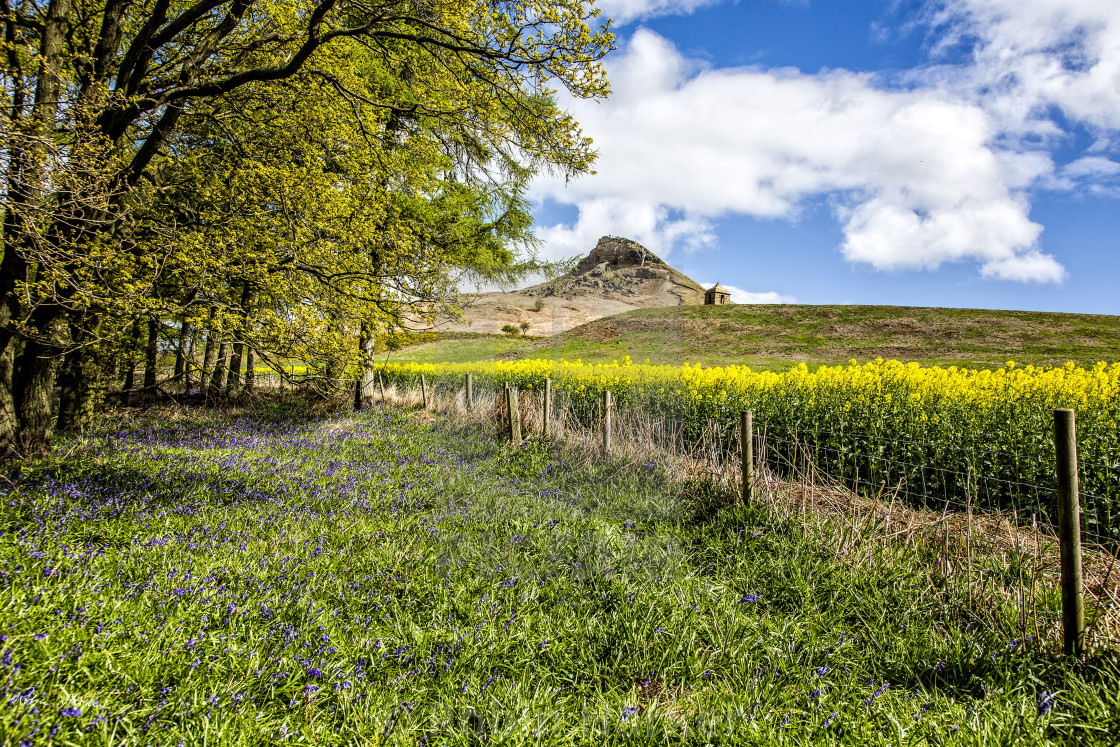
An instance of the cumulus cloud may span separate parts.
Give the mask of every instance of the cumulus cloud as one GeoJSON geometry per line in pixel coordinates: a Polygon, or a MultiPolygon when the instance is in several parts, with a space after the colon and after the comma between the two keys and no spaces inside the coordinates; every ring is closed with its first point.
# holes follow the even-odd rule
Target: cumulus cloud
{"type": "MultiPolygon", "coordinates": [[[[775,291],[757,292],[748,291],[725,283],[719,283],[729,291],[733,302],[741,304],[797,304],[797,299],[793,296],[781,294],[775,291]]],[[[711,282],[701,282],[702,287],[709,288],[715,284],[711,282]]]]}
{"type": "Polygon", "coordinates": [[[845,235],[841,249],[847,259],[882,270],[932,270],[947,262],[974,261],[984,276],[1019,281],[1056,282],[1065,276],[1061,264],[1038,248],[1041,226],[1031,221],[1025,189],[1054,170],[1050,157],[1043,151],[999,148],[1000,122],[978,103],[937,85],[892,90],[873,77],[839,70],[809,75],[790,69],[714,69],[682,55],[669,41],[646,29],[637,29],[624,49],[607,62],[615,94],[607,103],[563,101],[598,144],[598,174],[570,183],[544,177],[533,184],[533,198],[577,205],[580,217],[573,223],[539,228],[550,254],[583,254],[604,233],[633,237],[663,256],[679,249],[698,249],[716,244],[715,223],[723,216],[738,214],[795,220],[809,198],[829,198],[845,235]]]}

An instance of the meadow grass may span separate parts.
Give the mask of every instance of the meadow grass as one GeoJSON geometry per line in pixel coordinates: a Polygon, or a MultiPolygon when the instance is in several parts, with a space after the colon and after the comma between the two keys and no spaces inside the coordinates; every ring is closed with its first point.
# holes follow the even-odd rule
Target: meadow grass
{"type": "Polygon", "coordinates": [[[1,495],[0,744],[49,744],[1110,744],[1120,730],[1117,656],[1106,650],[1079,664],[1058,657],[1051,636],[1024,640],[1016,609],[993,602],[987,610],[966,604],[964,590],[927,571],[936,562],[921,544],[852,543],[842,522],[759,506],[739,507],[708,479],[683,480],[656,463],[581,459],[561,444],[531,440],[516,449],[500,443],[489,429],[382,405],[361,413],[306,415],[273,402],[231,412],[183,410],[129,414],[60,444],[54,458],[8,465],[1,495]]]}

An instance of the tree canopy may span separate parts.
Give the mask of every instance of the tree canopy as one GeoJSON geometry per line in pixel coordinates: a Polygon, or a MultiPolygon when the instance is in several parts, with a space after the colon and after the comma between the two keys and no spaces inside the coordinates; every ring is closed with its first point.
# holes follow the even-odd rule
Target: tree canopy
{"type": "Polygon", "coordinates": [[[355,392],[356,405],[368,398],[373,350],[413,318],[433,314],[450,301],[460,278],[508,279],[534,264],[531,218],[524,193],[530,177],[544,168],[573,177],[590,169],[595,152],[575,121],[554,103],[560,86],[579,97],[605,97],[609,88],[601,62],[613,39],[592,3],[575,0],[498,1],[172,0],[28,0],[18,7],[1,0],[5,20],[3,78],[3,256],[0,271],[0,451],[45,451],[56,417],[65,428],[81,426],[122,358],[128,359],[147,326],[149,356],[157,335],[178,324],[181,375],[185,339],[198,339],[210,390],[237,392],[243,356],[288,356],[325,361],[327,377],[353,363],[367,373],[355,392]],[[56,380],[64,393],[57,413],[50,402],[56,380]]]}

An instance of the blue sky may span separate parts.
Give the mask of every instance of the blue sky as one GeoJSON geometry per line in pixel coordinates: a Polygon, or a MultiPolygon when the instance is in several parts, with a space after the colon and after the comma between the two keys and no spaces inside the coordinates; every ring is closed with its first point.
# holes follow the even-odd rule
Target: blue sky
{"type": "Polygon", "coordinates": [[[542,176],[531,188],[544,257],[583,255],[605,234],[635,238],[701,283],[722,282],[743,302],[855,303],[997,308],[1120,314],[1120,8],[1117,0],[805,0],[599,0],[605,15],[613,18],[618,47],[606,60],[614,91],[605,103],[559,98],[597,143],[599,172],[570,183],[542,176]]]}

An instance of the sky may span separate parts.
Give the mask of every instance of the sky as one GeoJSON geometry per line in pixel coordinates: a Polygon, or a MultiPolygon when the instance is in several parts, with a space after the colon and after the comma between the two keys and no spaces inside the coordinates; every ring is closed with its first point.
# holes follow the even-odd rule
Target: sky
{"type": "Polygon", "coordinates": [[[605,102],[577,100],[560,90],[558,99],[596,143],[596,173],[571,181],[540,175],[530,187],[543,258],[584,256],[604,234],[635,239],[699,282],[729,286],[736,302],[939,306],[1120,314],[1120,1],[1099,0],[598,0],[603,16],[612,18],[617,48],[604,59],[613,91],[605,102]]]}

